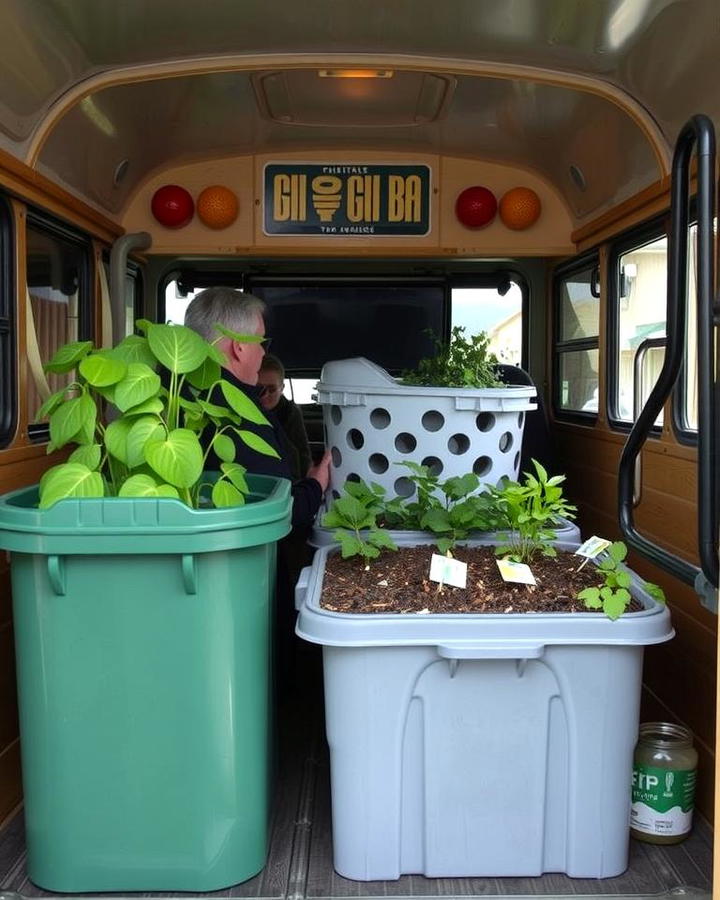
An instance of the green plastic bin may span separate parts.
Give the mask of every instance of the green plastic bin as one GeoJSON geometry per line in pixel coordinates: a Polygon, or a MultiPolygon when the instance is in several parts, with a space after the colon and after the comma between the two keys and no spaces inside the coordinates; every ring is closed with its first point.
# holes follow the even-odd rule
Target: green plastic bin
{"type": "Polygon", "coordinates": [[[284,479],[250,476],[251,498],[244,507],[194,510],[173,499],[67,499],[46,510],[37,510],[37,488],[22,489],[0,498],[0,547],[11,551],[11,561],[29,878],[43,889],[61,892],[147,891],[213,891],[255,876],[265,865],[268,833],[270,625],[277,541],[290,530],[290,483],[284,479]]]}

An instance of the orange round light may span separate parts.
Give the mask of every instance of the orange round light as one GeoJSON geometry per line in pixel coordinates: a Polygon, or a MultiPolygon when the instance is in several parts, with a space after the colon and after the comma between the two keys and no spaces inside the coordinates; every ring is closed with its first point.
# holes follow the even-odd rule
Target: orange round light
{"type": "Polygon", "coordinates": [[[228,188],[218,185],[213,185],[204,189],[197,198],[196,208],[198,217],[207,226],[214,229],[224,229],[233,223],[237,217],[239,209],[239,203],[236,194],[228,188]]]}
{"type": "Polygon", "coordinates": [[[541,212],[541,202],[535,191],[526,187],[516,187],[506,192],[500,201],[499,212],[502,222],[509,228],[515,230],[524,230],[533,225],[539,217],[541,212]]]}

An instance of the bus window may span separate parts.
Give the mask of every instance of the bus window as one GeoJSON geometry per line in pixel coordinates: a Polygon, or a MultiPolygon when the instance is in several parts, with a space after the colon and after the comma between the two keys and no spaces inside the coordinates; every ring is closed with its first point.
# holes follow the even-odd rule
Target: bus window
{"type": "Polygon", "coordinates": [[[30,215],[27,230],[27,282],[32,339],[31,344],[37,347],[36,355],[29,346],[28,359],[28,413],[30,425],[28,432],[31,438],[47,439],[47,425],[34,424],[35,415],[48,392],[55,392],[71,381],[74,373],[59,374],[42,372],[37,362],[46,363],[62,345],[69,342],[91,338],[89,275],[89,245],[81,239],[30,215]]]}
{"type": "MultiPolygon", "coordinates": [[[[649,338],[661,338],[665,336],[667,273],[667,239],[662,236],[631,247],[618,255],[615,267],[615,283],[617,287],[616,352],[613,362],[614,370],[611,374],[609,398],[612,419],[617,422],[630,423],[634,421],[633,398],[634,364],[638,348],[649,338]]],[[[645,403],[662,367],[664,356],[664,347],[648,349],[643,367],[641,405],[645,403]]],[[[657,426],[662,425],[662,411],[655,422],[657,426]]]]}
{"type": "Polygon", "coordinates": [[[0,446],[4,446],[12,436],[17,415],[15,383],[15,349],[13,316],[12,244],[11,221],[9,208],[4,200],[0,202],[0,263],[2,274],[0,285],[0,446]]]}
{"type": "Polygon", "coordinates": [[[522,320],[523,294],[520,285],[512,281],[510,287],[504,295],[494,288],[453,287],[451,291],[451,307],[452,327],[461,326],[465,328],[465,338],[485,330],[490,338],[489,347],[501,363],[519,366],[523,366],[523,324],[522,320]]]}
{"type": "Polygon", "coordinates": [[[555,316],[556,326],[555,359],[556,370],[554,403],[556,412],[568,412],[584,414],[596,414],[598,410],[599,370],[598,338],[599,334],[599,289],[597,261],[592,260],[563,273],[558,273],[555,290],[555,316]]]}

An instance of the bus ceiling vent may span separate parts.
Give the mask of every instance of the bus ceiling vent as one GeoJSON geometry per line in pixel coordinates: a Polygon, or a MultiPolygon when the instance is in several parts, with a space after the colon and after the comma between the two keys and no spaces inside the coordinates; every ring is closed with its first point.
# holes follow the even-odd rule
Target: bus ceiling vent
{"type": "Polygon", "coordinates": [[[133,250],[146,250],[152,245],[151,235],[147,232],[138,232],[136,233],[126,234],[117,239],[112,246],[110,260],[110,301],[112,313],[113,333],[113,345],[125,336],[125,281],[128,255],[133,250]]]}

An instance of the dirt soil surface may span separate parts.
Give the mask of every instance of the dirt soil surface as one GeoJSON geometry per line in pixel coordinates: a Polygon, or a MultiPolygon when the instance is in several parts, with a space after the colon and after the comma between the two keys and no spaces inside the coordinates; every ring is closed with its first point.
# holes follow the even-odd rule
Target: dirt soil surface
{"type": "MultiPolygon", "coordinates": [[[[594,564],[590,562],[580,569],[585,558],[562,552],[555,558],[537,557],[530,566],[536,581],[536,586],[503,582],[493,548],[455,548],[453,557],[468,563],[467,588],[443,586],[440,590],[438,583],[428,580],[431,554],[438,551],[434,546],[409,548],[402,547],[396,552],[384,552],[366,568],[359,556],[344,560],[338,553],[327,558],[321,608],[339,612],[362,613],[545,613],[552,612],[575,613],[598,612],[586,608],[583,601],[576,598],[577,593],[587,587],[602,585],[594,564]]],[[[633,599],[627,611],[637,611],[643,606],[633,599]]]]}

